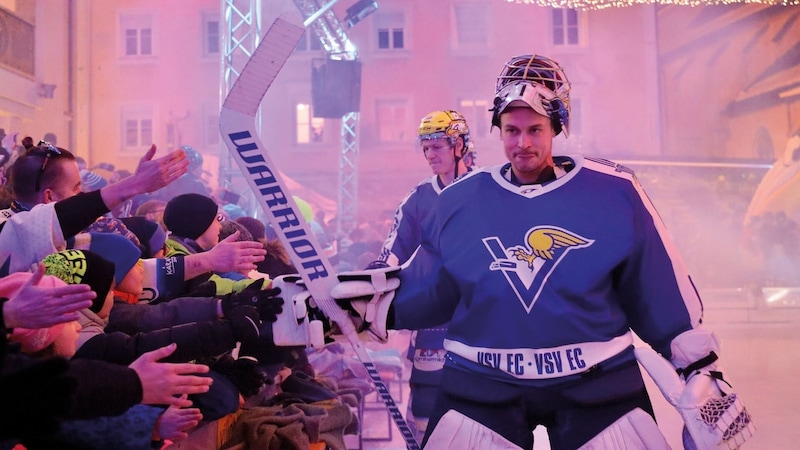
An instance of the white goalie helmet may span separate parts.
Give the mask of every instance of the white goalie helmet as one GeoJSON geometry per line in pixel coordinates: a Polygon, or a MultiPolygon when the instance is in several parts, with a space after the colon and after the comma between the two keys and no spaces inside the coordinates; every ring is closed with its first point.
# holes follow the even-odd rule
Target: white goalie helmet
{"type": "Polygon", "coordinates": [[[511,103],[518,100],[523,101],[538,113],[550,118],[556,134],[562,132],[568,137],[568,129],[570,109],[569,100],[570,84],[563,70],[558,63],[544,56],[528,54],[514,57],[507,62],[497,78],[492,119],[492,125],[500,128],[500,116],[511,103]]]}

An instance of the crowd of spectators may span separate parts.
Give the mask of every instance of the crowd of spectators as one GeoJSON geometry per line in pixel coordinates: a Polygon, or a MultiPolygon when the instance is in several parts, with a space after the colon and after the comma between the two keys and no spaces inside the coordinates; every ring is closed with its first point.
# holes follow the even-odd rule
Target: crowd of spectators
{"type": "MultiPolygon", "coordinates": [[[[272,342],[270,328],[283,311],[284,299],[271,280],[297,271],[267,223],[244,213],[240,206],[217,199],[201,177],[202,157],[190,146],[159,154],[153,145],[131,172],[104,162],[90,166],[81,158],[54,143],[25,138],[16,146],[14,134],[3,140],[0,198],[0,288],[3,328],[0,363],[0,448],[158,448],[185,437],[202,421],[216,420],[250,405],[248,420],[270,421],[270,417],[285,417],[288,409],[303,423],[318,421],[316,432],[290,436],[292,440],[323,441],[331,448],[343,448],[342,434],[355,426],[351,408],[367,390],[340,392],[335,386],[317,381],[304,347],[276,347],[272,342]]],[[[348,238],[328,238],[322,223],[314,229],[339,268],[360,268],[376,251],[357,228],[348,238]]],[[[260,445],[280,446],[295,425],[283,420],[284,431],[261,436],[260,445]]]]}

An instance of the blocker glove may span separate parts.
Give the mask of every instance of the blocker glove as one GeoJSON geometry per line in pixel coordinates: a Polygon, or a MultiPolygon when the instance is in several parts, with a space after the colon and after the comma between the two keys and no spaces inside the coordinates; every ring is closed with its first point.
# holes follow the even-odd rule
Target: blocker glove
{"type": "Polygon", "coordinates": [[[281,292],[280,288],[276,288],[262,289],[263,285],[264,279],[259,279],[252,283],[242,291],[238,293],[225,294],[221,299],[223,315],[227,318],[230,311],[241,305],[251,306],[256,308],[261,320],[267,322],[275,322],[278,316],[282,311],[284,300],[278,296],[281,292]]]}
{"type": "MultiPolygon", "coordinates": [[[[400,267],[381,267],[367,270],[341,272],[338,276],[339,283],[332,288],[330,295],[342,309],[349,313],[358,331],[368,331],[371,336],[381,342],[388,342],[388,329],[392,328],[394,324],[392,304],[396,290],[400,284],[399,276],[400,267]]],[[[315,300],[311,298],[308,309],[313,310],[317,305],[315,300]]]]}

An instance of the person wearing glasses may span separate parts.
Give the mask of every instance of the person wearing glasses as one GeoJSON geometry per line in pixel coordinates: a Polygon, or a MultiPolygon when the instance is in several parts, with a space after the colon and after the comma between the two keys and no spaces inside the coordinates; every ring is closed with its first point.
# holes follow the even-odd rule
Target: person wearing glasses
{"type": "Polygon", "coordinates": [[[185,173],[188,162],[180,150],[155,159],[156,147],[152,146],[141,159],[134,175],[93,192],[82,193],[79,170],[73,154],[67,150],[42,141],[38,145],[30,147],[10,168],[9,183],[15,196],[9,208],[0,212],[0,275],[26,270],[50,253],[66,248],[67,240],[91,224],[98,218],[139,193],[152,191],[167,185],[185,173]]]}
{"type": "MultiPolygon", "coordinates": [[[[470,139],[469,127],[463,115],[454,110],[438,110],[426,114],[421,120],[418,130],[417,146],[422,152],[433,174],[414,187],[401,202],[396,211],[392,227],[383,245],[377,261],[371,263],[369,267],[376,267],[384,264],[394,266],[405,263],[412,255],[421,242],[423,222],[432,210],[439,194],[458,177],[472,170],[474,147],[470,139]]],[[[447,328],[445,323],[440,326],[413,331],[407,355],[412,362],[412,371],[410,377],[410,399],[407,411],[407,419],[418,440],[422,439],[428,422],[444,362],[443,340],[447,328]]]]}
{"type": "MultiPolygon", "coordinates": [[[[80,172],[74,155],[69,151],[43,141],[31,147],[10,167],[10,185],[15,196],[9,209],[0,210],[0,276],[19,271],[27,271],[31,265],[49,254],[66,248],[68,239],[85,230],[98,218],[136,195],[157,190],[176,180],[187,171],[188,163],[183,151],[179,149],[159,158],[154,158],[156,147],[152,146],[141,160],[134,174],[93,192],[81,192],[80,172]]],[[[266,252],[258,243],[226,241],[212,252],[169,259],[155,259],[146,261],[145,300],[167,299],[182,295],[184,281],[212,271],[252,270],[257,262],[263,259],[266,252]]]]}

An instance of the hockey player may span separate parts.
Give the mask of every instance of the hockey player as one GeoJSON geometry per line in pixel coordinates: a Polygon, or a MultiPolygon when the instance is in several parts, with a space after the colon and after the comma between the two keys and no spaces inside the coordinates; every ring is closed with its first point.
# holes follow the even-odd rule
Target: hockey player
{"type": "Polygon", "coordinates": [[[408,260],[421,241],[422,223],[429,213],[439,193],[459,176],[470,170],[465,164],[465,157],[474,150],[471,144],[467,122],[460,113],[450,110],[432,112],[423,117],[418,128],[418,138],[417,142],[433,172],[433,176],[422,181],[403,199],[396,211],[392,228],[383,246],[379,259],[392,266],[401,264],[408,260]]]}
{"type": "Polygon", "coordinates": [[[387,326],[397,329],[422,329],[450,321],[444,344],[447,351],[443,375],[423,445],[427,448],[533,448],[532,429],[546,426],[552,449],[599,448],[669,448],[657,428],[636,355],[684,418],[686,444],[698,448],[735,448],[754,431],[750,417],[718,368],[719,343],[715,335],[701,326],[703,305],[666,229],[631,171],[612,162],[576,156],[552,156],[553,137],[569,129],[569,82],[557,62],[538,55],[521,55],[508,61],[497,79],[492,121],[499,133],[508,163],[471,172],[441,192],[424,227],[421,245],[407,266],[342,275],[330,294],[364,322],[360,325],[385,340],[387,326]],[[634,348],[632,331],[661,355],[634,348]]]}
{"type": "MultiPolygon", "coordinates": [[[[394,266],[405,263],[421,243],[422,224],[431,211],[440,192],[459,176],[472,169],[464,163],[468,160],[472,164],[474,152],[466,119],[459,113],[453,110],[433,111],[423,117],[418,128],[418,143],[434,175],[419,183],[403,200],[397,209],[392,227],[379,256],[379,261],[394,266]]],[[[433,328],[422,329],[412,333],[408,356],[413,364],[410,379],[410,398],[406,419],[420,441],[425,431],[444,363],[443,339],[447,328],[444,324],[433,328]]],[[[373,263],[372,268],[380,264],[373,263]]]]}

